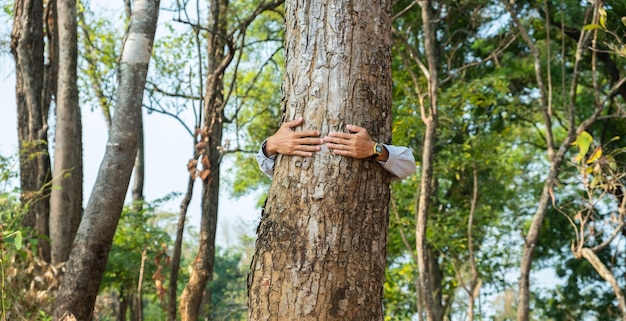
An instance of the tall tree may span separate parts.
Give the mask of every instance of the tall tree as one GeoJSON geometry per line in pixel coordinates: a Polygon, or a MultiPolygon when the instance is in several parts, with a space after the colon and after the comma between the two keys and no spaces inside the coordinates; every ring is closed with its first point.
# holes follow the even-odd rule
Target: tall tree
{"type": "Polygon", "coordinates": [[[200,156],[203,169],[200,175],[203,183],[201,206],[201,215],[199,248],[197,256],[193,263],[190,278],[181,296],[180,303],[181,320],[188,321],[198,320],[202,301],[210,302],[210,292],[206,291],[206,284],[212,280],[215,255],[215,236],[217,225],[217,214],[219,194],[220,166],[222,155],[220,149],[222,142],[222,134],[224,118],[224,71],[233,59],[233,50],[225,51],[227,44],[232,48],[232,39],[227,38],[227,24],[228,0],[211,0],[210,5],[209,23],[210,33],[208,39],[206,92],[204,98],[204,123],[201,133],[202,152],[200,156]]]}
{"type": "Polygon", "coordinates": [[[122,209],[137,151],[137,138],[139,134],[137,124],[141,119],[143,93],[150,59],[159,10],[159,0],[139,0],[134,3],[133,14],[120,59],[120,83],[117,98],[117,106],[104,157],[82,221],[76,236],[73,249],[67,262],[67,272],[61,284],[55,304],[54,316],[58,321],[72,316],[79,320],[87,320],[91,318],[95,300],[103,274],[107,258],[122,209]]]}
{"type": "MultiPolygon", "coordinates": [[[[311,158],[278,156],[274,177],[258,231],[258,239],[249,277],[249,320],[382,320],[382,289],[384,278],[390,176],[376,162],[340,157],[323,149],[311,158]]],[[[389,143],[391,139],[391,1],[286,1],[286,59],[283,107],[283,122],[302,116],[305,120],[302,129],[317,129],[324,135],[331,131],[345,131],[346,124],[355,124],[365,127],[375,140],[389,143]]]]}
{"type": "Polygon", "coordinates": [[[77,83],[77,14],[76,1],[68,0],[57,0],[57,7],[59,46],[58,74],[56,98],[56,122],[54,160],[54,164],[50,202],[50,227],[51,249],[51,260],[54,264],[66,261],[70,253],[73,240],[79,225],[82,214],[83,186],[82,141],[82,126],[77,83]]]}
{"type": "Polygon", "coordinates": [[[205,93],[203,99],[203,107],[204,123],[199,132],[200,140],[197,146],[202,167],[198,174],[203,183],[201,211],[200,236],[198,253],[192,265],[190,278],[181,296],[180,303],[180,311],[182,320],[196,320],[200,317],[209,317],[210,313],[211,291],[206,286],[212,280],[215,260],[215,235],[217,227],[217,220],[220,179],[220,166],[225,149],[222,145],[222,132],[226,121],[224,112],[228,96],[224,94],[224,78],[226,69],[232,63],[236,50],[240,52],[243,46],[247,29],[253,21],[265,11],[274,9],[282,4],[283,0],[264,1],[254,5],[247,15],[239,19],[239,23],[230,29],[228,23],[229,1],[225,0],[212,0],[210,4],[210,12],[208,29],[209,33],[207,51],[207,73],[205,93]],[[240,41],[240,47],[235,46],[236,41],[240,41]]]}
{"type": "MultiPolygon", "coordinates": [[[[46,81],[53,77],[49,72],[55,69],[45,65],[44,58],[44,11],[43,0],[15,0],[14,5],[14,19],[11,34],[11,51],[15,60],[17,120],[20,162],[20,176],[21,198],[22,203],[28,206],[22,221],[23,226],[32,228],[34,232],[42,237],[39,243],[40,253],[44,259],[49,260],[49,247],[47,246],[49,207],[48,183],[50,179],[50,161],[48,151],[48,126],[47,122],[50,99],[51,83],[46,81]]],[[[50,51],[48,57],[50,61],[54,61],[55,53],[50,51]]],[[[52,36],[55,29],[53,25],[48,30],[52,36]]],[[[49,47],[52,51],[55,47],[53,41],[49,47]]],[[[55,19],[47,17],[49,22],[55,19]]],[[[52,12],[52,17],[54,10],[50,9],[48,13],[52,12]]]]}
{"type": "Polygon", "coordinates": [[[432,14],[433,9],[431,0],[423,0],[418,2],[421,8],[424,33],[424,43],[425,57],[427,61],[424,72],[427,82],[426,101],[421,100],[420,111],[422,120],[426,127],[424,137],[422,157],[422,170],[416,214],[417,221],[416,226],[416,244],[419,274],[420,290],[420,297],[423,298],[427,321],[434,321],[441,320],[443,313],[440,300],[435,300],[437,293],[441,293],[438,289],[438,284],[431,276],[439,274],[432,269],[436,260],[435,253],[426,242],[426,230],[428,214],[433,190],[433,166],[437,136],[436,132],[438,120],[438,85],[439,87],[437,53],[435,39],[435,30],[432,14]]]}
{"type": "MultiPolygon", "coordinates": [[[[562,68],[569,71],[570,76],[561,80],[562,98],[559,105],[553,104],[554,90],[552,84],[552,73],[549,62],[553,59],[550,48],[551,43],[550,26],[553,20],[549,2],[544,3],[545,8],[539,8],[545,23],[545,38],[540,41],[532,36],[529,28],[519,16],[519,12],[529,8],[519,8],[510,3],[502,1],[530,52],[534,68],[536,89],[539,95],[538,106],[543,118],[543,135],[549,167],[537,203],[536,207],[524,239],[524,247],[520,265],[519,288],[519,300],[517,314],[518,321],[526,321],[530,319],[530,273],[543,222],[547,216],[549,208],[555,204],[558,176],[563,170],[567,153],[578,136],[603,116],[607,118],[615,116],[610,114],[612,100],[624,86],[624,82],[612,77],[610,72],[604,75],[598,73],[596,52],[603,52],[595,38],[595,32],[585,29],[582,24],[603,25],[599,14],[605,10],[601,0],[584,7],[577,7],[581,12],[581,20],[577,22],[577,28],[568,28],[561,22],[559,31],[564,35],[575,34],[574,42],[569,39],[561,43],[563,53],[562,68]],[[560,143],[552,128],[555,123],[561,123],[561,119],[568,120],[563,126],[564,134],[560,143]],[[590,80],[587,84],[581,73],[588,73],[590,80]],[[588,93],[579,89],[587,86],[592,89],[588,93]],[[592,66],[586,71],[586,63],[592,66]]],[[[608,59],[602,62],[611,70],[612,61],[608,59]]]]}

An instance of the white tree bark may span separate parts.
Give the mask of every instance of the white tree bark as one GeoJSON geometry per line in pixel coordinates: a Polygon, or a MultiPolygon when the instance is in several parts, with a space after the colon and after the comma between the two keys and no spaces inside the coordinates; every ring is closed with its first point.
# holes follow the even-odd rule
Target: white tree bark
{"type": "Polygon", "coordinates": [[[138,125],[141,121],[143,92],[157,23],[159,4],[159,0],[139,0],[134,3],[134,8],[128,33],[124,45],[120,62],[120,80],[116,110],[104,157],[82,221],[81,221],[67,265],[67,270],[55,303],[54,320],[60,320],[73,317],[79,320],[90,320],[109,252],[128,188],[137,150],[138,125]]]}

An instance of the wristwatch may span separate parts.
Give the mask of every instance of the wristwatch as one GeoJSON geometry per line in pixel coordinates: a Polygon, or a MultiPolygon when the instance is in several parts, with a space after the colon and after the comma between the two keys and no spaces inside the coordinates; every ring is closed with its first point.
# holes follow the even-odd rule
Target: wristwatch
{"type": "Polygon", "coordinates": [[[375,144],[373,150],[373,155],[369,157],[372,159],[374,159],[381,155],[383,152],[383,145],[378,143],[379,142],[375,142],[375,144]]]}

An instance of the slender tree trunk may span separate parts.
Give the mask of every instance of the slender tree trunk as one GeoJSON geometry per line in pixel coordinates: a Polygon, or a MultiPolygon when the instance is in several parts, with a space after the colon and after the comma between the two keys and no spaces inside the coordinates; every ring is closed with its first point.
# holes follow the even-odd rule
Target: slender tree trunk
{"type": "Polygon", "coordinates": [[[134,4],[134,10],[120,61],[120,82],[116,110],[103,161],[84,216],[81,222],[67,266],[65,277],[61,284],[55,304],[54,316],[55,320],[61,320],[73,316],[79,320],[90,320],[91,316],[113,238],[122,209],[137,151],[138,123],[141,119],[143,93],[157,22],[159,7],[159,0],[137,0],[134,4]]]}
{"type": "Polygon", "coordinates": [[[423,288],[421,293],[424,299],[426,316],[427,321],[440,321],[443,317],[443,312],[441,306],[441,301],[436,299],[441,297],[440,284],[434,284],[431,274],[436,272],[429,269],[433,264],[429,261],[434,259],[426,239],[428,215],[433,189],[433,175],[435,147],[437,141],[438,107],[437,103],[438,75],[438,65],[436,51],[434,24],[431,17],[432,5],[430,0],[418,1],[422,9],[422,16],[424,32],[424,45],[428,71],[427,77],[428,83],[428,99],[427,106],[422,106],[422,118],[426,126],[422,159],[422,172],[418,199],[416,237],[416,244],[418,255],[418,263],[420,282],[423,288]]]}
{"type": "Polygon", "coordinates": [[[176,307],[177,297],[177,291],[178,273],[180,265],[183,236],[188,207],[191,201],[193,194],[193,190],[195,183],[195,177],[190,176],[187,187],[187,190],[181,203],[177,228],[175,243],[172,256],[172,262],[169,281],[168,297],[167,318],[168,321],[177,321],[177,311],[176,307]]]}
{"type": "Polygon", "coordinates": [[[468,321],[473,321],[475,312],[475,302],[478,296],[480,289],[479,275],[478,272],[475,259],[473,236],[473,230],[475,214],[478,204],[478,172],[476,164],[472,165],[473,188],[472,199],[470,205],[470,211],[468,219],[468,226],[467,230],[468,238],[468,249],[469,263],[471,271],[471,277],[467,291],[469,297],[468,300],[468,321]]]}
{"type": "Polygon", "coordinates": [[[129,291],[126,295],[127,307],[129,317],[130,316],[129,320],[132,321],[137,321],[136,318],[136,312],[135,314],[136,309],[135,305],[136,301],[135,302],[133,291],[129,291]]]}
{"type": "MultiPolygon", "coordinates": [[[[334,155],[324,147],[311,158],[278,156],[274,177],[258,231],[257,243],[249,277],[249,320],[363,320],[374,321],[383,320],[382,299],[385,267],[390,175],[378,164],[370,160],[357,160],[334,155]]],[[[284,84],[284,121],[304,117],[303,129],[317,129],[324,135],[331,131],[346,131],[345,124],[355,124],[366,128],[374,140],[391,142],[391,0],[333,1],[286,1],[286,74],[284,84]]]]}
{"type": "Polygon", "coordinates": [[[137,156],[136,157],[134,167],[134,180],[132,188],[133,209],[138,212],[142,210],[143,206],[144,196],[143,191],[144,187],[145,175],[145,156],[144,143],[143,120],[143,116],[141,120],[137,126],[139,127],[138,146],[137,156]]]}
{"type": "Polygon", "coordinates": [[[200,315],[209,313],[207,309],[201,310],[201,302],[210,302],[210,291],[206,290],[207,285],[212,279],[213,275],[215,252],[215,238],[217,223],[221,154],[220,150],[222,137],[224,100],[223,93],[223,83],[224,69],[232,60],[232,51],[227,56],[224,50],[228,42],[225,37],[227,30],[226,15],[228,8],[228,0],[212,0],[210,6],[209,26],[211,26],[213,31],[209,36],[208,57],[208,74],[204,110],[205,119],[202,134],[202,142],[207,149],[201,157],[203,169],[200,175],[203,181],[202,201],[201,208],[202,215],[201,219],[199,247],[198,253],[192,265],[192,270],[189,281],[182,293],[180,305],[181,321],[196,321],[200,315]]]}
{"type": "Polygon", "coordinates": [[[126,294],[123,288],[121,288],[119,294],[119,309],[116,314],[116,320],[119,321],[126,321],[126,312],[128,308],[128,302],[126,294]]]}
{"type": "MultiPolygon", "coordinates": [[[[541,193],[539,197],[539,201],[524,241],[524,246],[520,266],[517,321],[528,321],[530,312],[530,275],[534,254],[534,250],[538,240],[540,229],[550,204],[551,194],[554,195],[554,187],[557,182],[557,176],[565,159],[565,155],[577,136],[594,122],[595,122],[604,108],[598,101],[591,115],[576,127],[577,118],[576,111],[576,100],[578,88],[578,81],[582,51],[587,49],[589,33],[582,32],[578,41],[574,59],[573,74],[570,85],[569,99],[566,114],[569,122],[567,135],[555,154],[552,133],[550,129],[552,116],[547,91],[541,70],[542,61],[538,49],[524,27],[512,5],[506,1],[501,0],[507,9],[526,43],[533,53],[535,68],[536,80],[540,89],[542,106],[546,128],[547,152],[550,163],[550,167],[541,193]]],[[[601,6],[602,0],[594,3],[596,10],[601,6]]]]}
{"type": "Polygon", "coordinates": [[[56,122],[54,164],[50,202],[50,221],[51,255],[52,263],[57,264],[66,261],[71,250],[73,240],[79,225],[82,214],[82,204],[83,194],[82,133],[81,116],[78,98],[77,75],[77,35],[76,0],[57,0],[59,35],[59,66],[56,101],[56,122]]]}
{"type": "Polygon", "coordinates": [[[145,268],[145,263],[147,256],[147,250],[146,248],[142,251],[140,268],[138,279],[137,290],[135,297],[136,303],[136,321],[143,321],[143,303],[142,299],[143,295],[143,283],[145,268]]]}
{"type": "Polygon", "coordinates": [[[29,204],[22,220],[22,226],[32,228],[36,235],[40,236],[39,248],[40,254],[46,261],[51,260],[47,240],[48,234],[49,200],[49,191],[46,187],[50,179],[50,163],[48,151],[47,123],[49,98],[43,75],[48,74],[44,64],[44,38],[43,15],[44,9],[42,0],[16,0],[14,4],[14,19],[11,35],[11,51],[15,60],[16,92],[18,139],[19,147],[21,200],[24,205],[29,204]]]}

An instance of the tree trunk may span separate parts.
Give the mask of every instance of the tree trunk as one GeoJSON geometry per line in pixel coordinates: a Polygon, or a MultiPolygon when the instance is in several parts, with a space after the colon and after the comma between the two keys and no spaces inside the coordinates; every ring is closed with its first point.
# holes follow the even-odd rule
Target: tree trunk
{"type": "Polygon", "coordinates": [[[626,300],[623,293],[619,283],[614,275],[598,257],[594,251],[588,248],[583,247],[578,253],[576,253],[577,258],[582,257],[586,259],[594,268],[602,278],[608,282],[611,286],[615,294],[621,316],[623,321],[626,321],[626,300]]]}
{"type": "MultiPolygon", "coordinates": [[[[202,301],[210,303],[210,291],[205,291],[208,283],[212,280],[213,275],[215,252],[215,238],[217,223],[221,154],[220,150],[222,137],[224,100],[223,93],[223,79],[225,67],[232,61],[232,49],[226,56],[225,47],[228,41],[225,37],[227,29],[226,16],[228,5],[228,0],[212,0],[210,6],[209,25],[214,32],[209,35],[208,48],[208,70],[207,87],[205,95],[204,112],[205,118],[202,133],[202,142],[207,149],[201,157],[203,168],[200,176],[203,181],[203,185],[201,210],[202,214],[201,219],[199,247],[198,253],[193,263],[190,278],[181,296],[180,308],[181,320],[186,321],[197,321],[201,311],[202,301]]],[[[203,309],[202,314],[208,314],[208,309],[203,309]]]]}
{"type": "MultiPolygon", "coordinates": [[[[257,243],[249,277],[249,320],[383,320],[382,301],[385,268],[390,176],[379,164],[370,160],[356,160],[335,155],[325,148],[310,158],[278,156],[275,174],[258,231],[257,243]]],[[[283,121],[304,117],[303,129],[317,129],[324,135],[331,131],[345,131],[345,124],[364,126],[375,140],[389,143],[391,139],[391,1],[364,0],[356,1],[335,1],[307,0],[286,2],[286,77],[284,83],[283,121]]]]}
{"type": "Polygon", "coordinates": [[[137,155],[135,160],[134,169],[134,179],[132,187],[132,191],[133,209],[138,212],[142,210],[143,206],[144,196],[143,191],[144,187],[145,175],[145,156],[144,141],[143,120],[143,116],[138,125],[139,129],[138,144],[138,148],[137,155]]]}
{"type": "MultiPolygon", "coordinates": [[[[576,128],[576,123],[579,119],[575,112],[576,108],[578,87],[578,79],[580,75],[580,63],[583,50],[588,49],[589,32],[583,32],[578,40],[570,85],[569,99],[566,113],[568,120],[568,127],[567,135],[555,154],[551,128],[552,113],[548,111],[552,109],[548,102],[547,95],[541,70],[542,60],[539,54],[539,50],[526,30],[513,6],[508,2],[501,0],[507,9],[526,43],[533,53],[536,78],[541,95],[542,107],[545,122],[548,157],[550,161],[550,166],[536,209],[524,240],[524,246],[520,266],[519,286],[517,316],[517,321],[528,321],[530,317],[530,275],[534,254],[534,250],[538,241],[540,229],[547,212],[554,193],[553,189],[557,183],[558,175],[561,167],[565,160],[565,156],[577,136],[597,120],[603,110],[603,105],[598,103],[594,106],[593,113],[585,119],[576,128]]],[[[602,1],[594,3],[595,10],[601,7],[602,1]]]]}
{"type": "Polygon", "coordinates": [[[83,196],[82,133],[81,116],[78,98],[77,75],[77,34],[76,1],[68,0],[57,0],[57,8],[59,43],[59,54],[56,102],[56,122],[55,141],[54,164],[50,202],[50,221],[51,259],[53,264],[65,262],[69,256],[74,238],[82,215],[82,202],[83,196]]]}
{"type": "Polygon", "coordinates": [[[46,71],[44,63],[43,4],[42,0],[16,0],[14,4],[14,19],[11,35],[11,51],[15,59],[16,93],[18,136],[20,163],[20,183],[22,204],[29,204],[22,220],[22,226],[32,228],[36,235],[40,236],[39,248],[40,254],[46,261],[50,260],[49,246],[46,240],[48,233],[49,201],[47,185],[50,179],[50,161],[48,152],[47,123],[49,97],[44,82],[46,71]]]}
{"type": "Polygon", "coordinates": [[[467,289],[468,297],[468,321],[473,321],[475,312],[475,301],[477,300],[480,290],[481,282],[479,282],[479,275],[476,263],[475,257],[473,237],[474,217],[475,219],[476,210],[478,206],[478,170],[475,162],[472,167],[472,174],[473,182],[472,197],[470,205],[470,211],[468,219],[467,237],[468,249],[468,256],[471,273],[469,284],[467,289]]]}
{"type": "Polygon", "coordinates": [[[427,321],[440,321],[443,317],[443,312],[441,306],[441,301],[436,299],[441,297],[441,288],[439,283],[434,285],[429,267],[433,265],[434,255],[429,255],[431,252],[426,239],[428,215],[432,193],[435,146],[437,141],[438,107],[437,103],[438,75],[438,70],[435,41],[435,32],[431,16],[431,0],[418,1],[422,9],[422,16],[424,32],[424,45],[428,71],[427,77],[428,83],[428,106],[422,106],[422,118],[426,126],[422,156],[422,172],[418,200],[416,235],[416,244],[418,256],[418,265],[420,282],[423,288],[421,292],[424,299],[426,316],[427,321]]]}
{"type": "Polygon", "coordinates": [[[195,184],[195,178],[190,176],[187,187],[187,190],[181,203],[177,228],[175,243],[172,256],[171,267],[169,282],[168,296],[167,317],[167,321],[177,321],[177,308],[176,310],[178,273],[180,265],[184,228],[189,204],[190,204],[193,194],[193,188],[195,184]]]}
{"type": "Polygon", "coordinates": [[[119,294],[119,299],[118,297],[119,303],[119,309],[116,313],[116,320],[119,321],[126,321],[126,314],[128,307],[128,302],[127,298],[126,293],[123,288],[121,288],[119,294]]]}
{"type": "Polygon", "coordinates": [[[159,0],[139,0],[134,3],[133,16],[124,45],[120,62],[120,80],[116,110],[103,161],[84,216],[75,239],[74,246],[67,262],[67,271],[61,284],[55,305],[54,316],[55,320],[62,320],[72,315],[79,320],[90,320],[91,316],[113,238],[122,209],[137,151],[138,123],[141,119],[143,92],[157,23],[159,0]]]}
{"type": "Polygon", "coordinates": [[[135,297],[136,303],[136,307],[135,320],[139,321],[143,321],[143,303],[142,299],[143,295],[143,282],[145,270],[145,262],[147,258],[147,250],[145,247],[142,252],[140,268],[138,279],[137,290],[135,297]]]}

